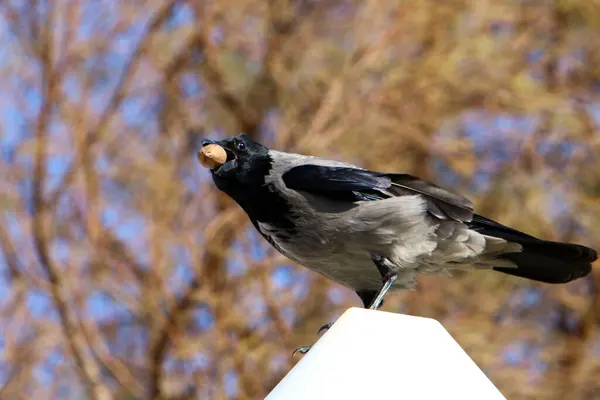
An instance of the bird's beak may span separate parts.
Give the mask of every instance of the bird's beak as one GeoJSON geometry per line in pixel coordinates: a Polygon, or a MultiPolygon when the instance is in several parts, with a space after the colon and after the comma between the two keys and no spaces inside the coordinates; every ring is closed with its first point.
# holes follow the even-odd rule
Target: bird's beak
{"type": "Polygon", "coordinates": [[[201,145],[202,147],[206,146],[210,144],[215,144],[221,146],[225,151],[227,155],[227,161],[223,164],[212,171],[218,175],[223,175],[237,167],[237,160],[235,154],[229,149],[226,141],[216,141],[209,139],[201,139],[201,145]]]}
{"type": "Polygon", "coordinates": [[[219,143],[210,139],[202,139],[201,142],[201,146],[203,147],[210,144],[219,144],[219,143]]]}

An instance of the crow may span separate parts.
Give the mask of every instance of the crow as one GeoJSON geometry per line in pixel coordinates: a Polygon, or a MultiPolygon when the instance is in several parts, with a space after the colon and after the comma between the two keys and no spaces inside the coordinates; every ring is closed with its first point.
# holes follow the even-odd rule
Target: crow
{"type": "MultiPolygon", "coordinates": [[[[566,283],[585,276],[591,272],[591,263],[597,259],[597,251],[581,245],[541,240],[475,213],[472,201],[429,182],[407,174],[372,171],[342,162],[273,150],[253,140],[246,133],[222,141],[202,140],[201,145],[217,144],[226,151],[226,161],[210,170],[216,187],[227,194],[241,206],[258,232],[278,251],[295,262],[355,291],[366,309],[378,310],[388,290],[413,288],[418,274],[444,274],[457,270],[487,269],[536,281],[554,284],[566,283]]],[[[306,346],[296,350],[304,354],[310,347],[306,346]]],[[[330,327],[331,323],[323,326],[319,331],[330,327]]]]}

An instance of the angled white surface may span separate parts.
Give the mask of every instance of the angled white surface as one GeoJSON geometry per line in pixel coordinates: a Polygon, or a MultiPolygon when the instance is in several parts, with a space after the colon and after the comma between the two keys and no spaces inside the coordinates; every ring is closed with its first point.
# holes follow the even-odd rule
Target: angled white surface
{"type": "Polygon", "coordinates": [[[507,400],[443,327],[440,323],[432,319],[354,308],[345,312],[273,390],[267,397],[268,400],[371,399],[420,399],[507,400]]]}

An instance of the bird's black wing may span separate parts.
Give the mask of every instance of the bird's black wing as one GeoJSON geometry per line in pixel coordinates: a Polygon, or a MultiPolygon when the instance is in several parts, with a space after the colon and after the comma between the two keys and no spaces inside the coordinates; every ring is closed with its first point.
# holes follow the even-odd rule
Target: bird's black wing
{"type": "Polygon", "coordinates": [[[396,196],[400,196],[420,194],[427,200],[428,210],[432,215],[442,219],[452,219],[460,221],[470,221],[474,213],[472,204],[468,199],[450,192],[431,183],[407,174],[390,174],[349,167],[340,167],[307,164],[291,168],[281,177],[288,188],[299,191],[305,191],[339,201],[374,201],[396,196]]]}

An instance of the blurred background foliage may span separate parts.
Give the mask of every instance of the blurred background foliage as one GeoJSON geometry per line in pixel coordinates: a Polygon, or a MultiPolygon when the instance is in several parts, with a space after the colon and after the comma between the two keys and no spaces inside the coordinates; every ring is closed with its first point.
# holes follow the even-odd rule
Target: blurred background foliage
{"type": "MultiPolygon", "coordinates": [[[[277,149],[346,160],[375,170],[411,172],[473,198],[480,213],[543,238],[579,242],[600,249],[600,2],[596,0],[416,0],[412,1],[348,0],[205,0],[7,0],[0,2],[0,206],[0,397],[4,399],[229,399],[262,399],[296,361],[290,357],[294,347],[314,342],[316,329],[361,302],[354,293],[282,258],[256,234],[239,208],[216,190],[195,157],[202,137],[218,138],[244,132],[277,149]]],[[[417,290],[389,295],[383,310],[435,318],[442,322],[508,399],[600,399],[600,272],[597,268],[588,278],[563,286],[544,285],[484,271],[449,277],[421,277],[417,290]]]]}

